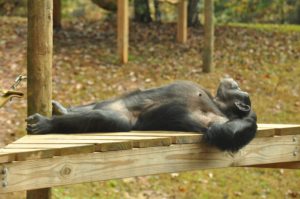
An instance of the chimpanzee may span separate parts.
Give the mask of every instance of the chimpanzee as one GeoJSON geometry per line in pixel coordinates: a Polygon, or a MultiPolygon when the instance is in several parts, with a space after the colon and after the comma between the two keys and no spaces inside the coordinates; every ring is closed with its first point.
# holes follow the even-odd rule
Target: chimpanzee
{"type": "Polygon", "coordinates": [[[199,132],[204,133],[203,140],[207,143],[215,146],[222,150],[233,151],[237,151],[251,141],[254,137],[257,131],[256,114],[252,111],[250,99],[248,93],[241,90],[236,82],[231,78],[224,78],[220,83],[215,98],[207,90],[192,82],[186,81],[180,81],[161,87],[145,90],[138,90],[114,99],[93,103],[88,105],[66,108],[57,102],[53,101],[53,116],[50,118],[37,114],[32,115],[27,118],[27,129],[29,133],[36,134],[63,133],[108,132],[124,132],[132,130],[158,130],[192,132],[199,132]]]}

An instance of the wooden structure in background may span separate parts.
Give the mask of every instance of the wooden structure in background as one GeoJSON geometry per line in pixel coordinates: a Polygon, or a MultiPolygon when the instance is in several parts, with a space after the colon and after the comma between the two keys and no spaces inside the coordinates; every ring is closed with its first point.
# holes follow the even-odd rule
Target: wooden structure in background
{"type": "Polygon", "coordinates": [[[187,4],[188,6],[188,1],[186,0],[180,0],[178,4],[178,14],[177,31],[177,41],[180,43],[186,43],[187,39],[187,26],[188,18],[187,20],[188,13],[187,4]]]}
{"type": "Polygon", "coordinates": [[[213,17],[214,9],[213,0],[205,0],[204,3],[205,3],[204,7],[205,11],[204,11],[205,16],[204,29],[204,39],[203,58],[203,72],[207,72],[205,73],[212,72],[214,69],[213,59],[214,43],[214,28],[213,17]]]}
{"type": "Polygon", "coordinates": [[[129,31],[129,14],[128,16],[129,9],[128,4],[128,0],[118,0],[117,19],[117,39],[118,51],[120,62],[124,64],[128,62],[128,49],[129,31]]]}
{"type": "MultiPolygon", "coordinates": [[[[129,9],[128,0],[117,0],[117,5],[118,9],[117,14],[117,38],[118,54],[120,63],[124,64],[128,62],[129,35],[129,9]]],[[[203,55],[203,72],[210,72],[214,70],[213,63],[213,45],[214,41],[213,7],[213,0],[205,0],[205,33],[203,55]]],[[[187,33],[187,19],[188,11],[187,7],[188,3],[188,0],[175,0],[171,3],[177,3],[178,5],[177,42],[182,43],[186,43],[188,34],[187,33]]],[[[53,20],[54,28],[61,28],[61,0],[53,0],[54,4],[54,11],[53,20]]]]}
{"type": "MultiPolygon", "coordinates": [[[[28,109],[27,114],[31,115],[35,113],[39,113],[44,115],[51,116],[52,108],[51,102],[52,98],[52,61],[53,39],[53,0],[28,0],[28,29],[27,62],[27,88],[28,86],[27,95],[28,109]]],[[[44,189],[28,191],[27,196],[28,199],[34,199],[41,198],[45,199],[50,198],[50,189],[44,188],[44,189]]]]}
{"type": "Polygon", "coordinates": [[[197,133],[171,132],[139,132],[101,133],[66,135],[28,135],[8,145],[0,150],[0,156],[1,182],[0,193],[5,193],[24,190],[34,189],[87,182],[156,174],[213,168],[240,167],[248,166],[263,167],[300,168],[300,125],[287,125],[261,124],[256,138],[243,149],[234,154],[220,151],[214,148],[206,146],[201,142],[202,135],[197,133]]]}

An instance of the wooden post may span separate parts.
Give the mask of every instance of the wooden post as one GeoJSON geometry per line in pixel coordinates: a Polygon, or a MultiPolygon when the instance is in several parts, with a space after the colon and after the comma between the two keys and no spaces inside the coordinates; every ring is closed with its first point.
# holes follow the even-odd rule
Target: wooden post
{"type": "Polygon", "coordinates": [[[118,34],[117,38],[118,48],[118,52],[120,60],[121,63],[123,64],[128,62],[128,43],[129,25],[128,6],[128,0],[118,0],[117,23],[118,34]]]}
{"type": "Polygon", "coordinates": [[[213,14],[214,10],[213,5],[213,0],[205,0],[205,15],[204,34],[204,40],[203,59],[203,72],[212,72],[214,69],[213,59],[214,39],[214,33],[213,14]]]}
{"type": "Polygon", "coordinates": [[[186,43],[187,39],[187,2],[188,4],[187,0],[180,0],[178,4],[178,14],[177,31],[177,41],[180,43],[186,43]]]}
{"type": "Polygon", "coordinates": [[[57,30],[61,29],[61,0],[53,0],[53,28],[57,30]]]}
{"type": "MultiPolygon", "coordinates": [[[[52,85],[51,71],[52,65],[53,30],[53,0],[28,0],[28,30],[27,63],[27,74],[28,78],[27,82],[28,90],[28,115],[38,113],[49,116],[51,113],[52,85]]],[[[46,199],[50,198],[51,189],[49,187],[44,189],[33,190],[27,192],[27,199],[39,199],[41,198],[46,199]]]]}

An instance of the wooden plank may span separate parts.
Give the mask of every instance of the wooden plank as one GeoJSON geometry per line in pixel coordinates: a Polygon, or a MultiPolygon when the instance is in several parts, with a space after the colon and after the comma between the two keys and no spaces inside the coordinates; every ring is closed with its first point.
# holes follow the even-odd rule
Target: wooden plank
{"type": "Polygon", "coordinates": [[[285,128],[296,127],[300,127],[300,124],[268,124],[260,123],[259,125],[258,123],[258,128],[285,128]]]}
{"type": "Polygon", "coordinates": [[[11,156],[10,159],[12,161],[19,161],[32,160],[37,159],[50,158],[54,156],[54,152],[53,150],[49,150],[31,149],[21,149],[23,150],[17,149],[1,149],[2,153],[11,156]]]}
{"type": "Polygon", "coordinates": [[[300,146],[299,142],[293,138],[300,139],[300,136],[290,136],[255,138],[246,148],[235,154],[220,151],[202,144],[178,144],[165,147],[138,148],[131,150],[113,151],[102,153],[94,153],[64,156],[53,158],[9,163],[4,165],[9,171],[7,176],[8,186],[4,188],[0,189],[0,193],[47,187],[95,181],[147,175],[162,173],[186,171],[198,169],[215,168],[219,168],[233,166],[247,166],[280,162],[300,162],[300,157],[299,153],[300,146]]]}
{"type": "MultiPolygon", "coordinates": [[[[64,143],[68,148],[70,143],[75,145],[73,146],[79,146],[79,144],[94,144],[94,150],[98,152],[102,151],[121,150],[127,150],[132,148],[133,144],[131,140],[109,140],[100,139],[102,140],[92,139],[86,139],[81,138],[77,139],[70,139],[67,137],[59,137],[59,139],[46,137],[43,139],[32,138],[32,137],[28,138],[27,136],[23,138],[14,142],[14,144],[39,144],[41,147],[45,147],[50,146],[51,149],[51,145],[59,144],[57,147],[65,148],[64,143]]],[[[89,150],[86,151],[89,152],[89,150]]],[[[75,150],[74,153],[76,152],[75,150]]]]}
{"type": "Polygon", "coordinates": [[[295,135],[300,134],[300,125],[298,124],[258,124],[258,127],[261,128],[274,128],[275,130],[275,135],[295,135]]]}
{"type": "Polygon", "coordinates": [[[188,4],[187,0],[180,0],[179,4],[178,5],[178,11],[177,34],[177,41],[180,43],[186,43],[187,39],[187,4],[188,4]]]}
{"type": "MultiPolygon", "coordinates": [[[[34,140],[45,140],[47,139],[51,141],[44,141],[44,143],[65,143],[63,142],[72,143],[94,143],[98,145],[104,144],[108,145],[109,143],[114,144],[126,142],[132,142],[134,147],[138,148],[141,147],[167,146],[171,145],[171,138],[167,137],[157,137],[149,136],[145,137],[141,136],[134,136],[112,135],[106,135],[88,134],[91,136],[86,136],[86,134],[66,135],[55,135],[51,134],[53,135],[37,136],[25,137],[20,140],[19,140],[14,143],[31,143],[33,139],[34,140]]],[[[35,141],[35,143],[40,142],[41,144],[41,141],[35,141]]]]}
{"type": "Polygon", "coordinates": [[[203,57],[203,72],[212,72],[214,69],[213,57],[214,45],[214,19],[213,21],[214,9],[213,0],[205,0],[204,3],[204,13],[205,17],[204,28],[204,38],[203,57]]]}
{"type": "Polygon", "coordinates": [[[167,137],[171,138],[173,144],[185,144],[200,143],[203,135],[204,134],[187,132],[165,131],[130,131],[132,132],[113,133],[105,133],[101,135],[115,135],[134,136],[140,136],[144,137],[148,136],[163,137],[167,137]]]}
{"type": "Polygon", "coordinates": [[[118,37],[117,41],[118,45],[118,52],[120,60],[121,63],[124,64],[128,62],[128,50],[129,30],[129,21],[128,8],[129,10],[128,4],[128,0],[118,0],[117,3],[118,3],[117,13],[117,25],[118,33],[117,37],[118,37]]]}
{"type": "Polygon", "coordinates": [[[257,165],[253,165],[250,167],[266,168],[275,168],[290,169],[300,169],[300,161],[295,161],[297,162],[287,162],[275,163],[267,164],[257,165]]]}
{"type": "Polygon", "coordinates": [[[273,128],[258,128],[258,130],[256,136],[257,137],[270,137],[275,135],[275,129],[273,128]]]}
{"type": "Polygon", "coordinates": [[[92,144],[37,144],[39,143],[29,144],[13,143],[8,145],[3,149],[15,149],[20,151],[20,153],[24,151],[21,150],[26,149],[33,149],[45,151],[53,151],[54,155],[56,156],[60,156],[74,154],[87,153],[91,153],[95,151],[95,146],[92,144]]]}
{"type": "MultiPolygon", "coordinates": [[[[15,160],[15,154],[9,154],[4,152],[0,152],[0,164],[3,163],[11,162],[15,160]]],[[[1,148],[0,151],[2,151],[1,148]]]]}

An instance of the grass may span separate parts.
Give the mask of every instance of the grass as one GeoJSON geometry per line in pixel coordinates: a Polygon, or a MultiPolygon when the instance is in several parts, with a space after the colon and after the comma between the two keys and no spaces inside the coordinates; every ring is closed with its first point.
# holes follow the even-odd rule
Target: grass
{"type": "Polygon", "coordinates": [[[236,27],[249,28],[259,30],[275,31],[286,32],[300,32],[300,27],[299,25],[283,24],[254,24],[236,23],[229,23],[228,26],[236,27]]]}

